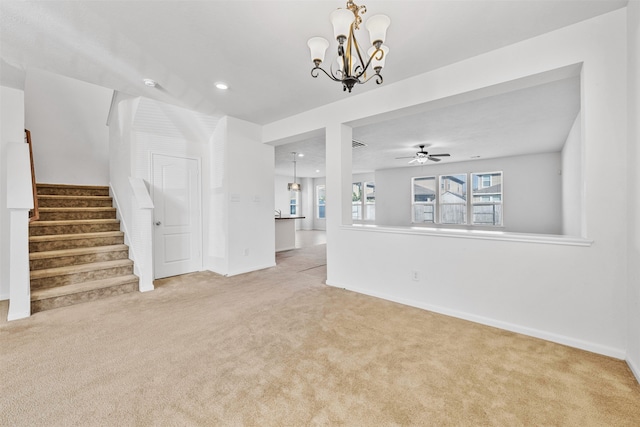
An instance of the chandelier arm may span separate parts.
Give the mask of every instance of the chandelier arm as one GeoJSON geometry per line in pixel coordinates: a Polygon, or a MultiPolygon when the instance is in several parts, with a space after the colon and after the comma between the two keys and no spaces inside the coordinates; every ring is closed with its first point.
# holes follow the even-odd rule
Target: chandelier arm
{"type": "MultiPolygon", "coordinates": [[[[374,57],[379,53],[380,53],[380,57],[376,60],[381,60],[384,56],[384,52],[381,48],[376,48],[376,49],[369,58],[364,67],[363,71],[357,76],[358,78],[364,74],[369,67],[374,57]]],[[[365,80],[366,81],[371,80],[371,76],[370,78],[365,80]]],[[[364,64],[364,60],[362,63],[364,64]]]]}
{"type": "Polygon", "coordinates": [[[332,75],[320,67],[314,67],[311,71],[311,73],[312,77],[317,78],[317,77],[319,74],[318,70],[322,71],[327,76],[334,81],[341,82],[342,82],[342,79],[337,78],[332,75]],[[315,74],[314,72],[315,70],[315,74]]]}
{"type": "MultiPolygon", "coordinates": [[[[371,57],[367,63],[364,67],[365,62],[363,59],[360,49],[360,47],[355,37],[355,34],[353,34],[353,43],[355,46],[356,51],[360,64],[356,67],[354,69],[354,76],[359,79],[363,74],[365,74],[370,62],[371,62],[371,57]],[[358,75],[357,69],[362,68],[362,73],[361,71],[358,75]]],[[[366,74],[365,77],[366,79],[366,74]]]]}
{"type": "Polygon", "coordinates": [[[376,79],[376,83],[378,84],[382,84],[383,82],[383,76],[377,73],[375,74],[374,74],[365,80],[363,81],[358,80],[359,85],[360,84],[363,84],[374,78],[376,79]]]}

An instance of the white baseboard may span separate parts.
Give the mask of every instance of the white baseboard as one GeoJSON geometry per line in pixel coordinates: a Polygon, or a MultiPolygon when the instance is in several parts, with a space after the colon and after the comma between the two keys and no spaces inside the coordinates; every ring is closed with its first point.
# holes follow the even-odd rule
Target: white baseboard
{"type": "Polygon", "coordinates": [[[370,291],[370,290],[347,286],[326,280],[327,285],[340,288],[367,295],[430,311],[441,314],[466,320],[485,325],[557,343],[622,360],[626,358],[626,352],[622,349],[615,348],[570,337],[498,320],[455,310],[448,308],[396,297],[392,295],[370,291]]]}
{"type": "Polygon", "coordinates": [[[630,369],[638,382],[640,383],[640,367],[639,367],[631,360],[627,358],[626,360],[625,360],[630,369]]]}
{"type": "Polygon", "coordinates": [[[229,277],[252,272],[269,268],[275,267],[277,265],[274,263],[272,264],[267,264],[265,265],[252,267],[248,269],[229,271],[225,276],[229,277]]]}

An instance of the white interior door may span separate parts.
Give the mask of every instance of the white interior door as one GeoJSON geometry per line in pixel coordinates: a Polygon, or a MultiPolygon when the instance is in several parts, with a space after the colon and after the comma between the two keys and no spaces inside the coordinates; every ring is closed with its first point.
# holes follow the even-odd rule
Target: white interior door
{"type": "Polygon", "coordinates": [[[162,278],[201,270],[202,265],[201,254],[201,224],[200,215],[201,209],[199,171],[199,162],[195,159],[183,158],[163,155],[153,154],[152,159],[152,195],[154,203],[154,266],[155,278],[162,278]]]}

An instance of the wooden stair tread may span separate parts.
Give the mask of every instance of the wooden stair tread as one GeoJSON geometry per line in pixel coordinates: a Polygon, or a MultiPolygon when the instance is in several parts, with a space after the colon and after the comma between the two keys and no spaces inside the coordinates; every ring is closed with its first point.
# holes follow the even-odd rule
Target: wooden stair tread
{"type": "Polygon", "coordinates": [[[117,277],[67,285],[31,291],[31,301],[44,300],[42,299],[52,298],[100,289],[136,282],[139,280],[137,276],[133,275],[126,275],[117,277]]]}
{"type": "Polygon", "coordinates": [[[121,231],[108,231],[104,232],[81,233],[69,234],[50,235],[30,236],[29,238],[29,242],[36,242],[51,241],[62,240],[85,239],[89,238],[112,237],[119,237],[125,234],[121,231]]]}
{"type": "Polygon", "coordinates": [[[112,207],[43,207],[38,209],[41,212],[84,212],[93,212],[116,211],[116,208],[112,207]]]}
{"type": "Polygon", "coordinates": [[[98,189],[102,190],[110,188],[107,186],[84,185],[76,184],[58,184],[40,183],[36,183],[37,188],[38,187],[47,188],[66,188],[93,189],[98,189]]]}
{"type": "Polygon", "coordinates": [[[38,199],[55,199],[66,200],[81,199],[104,200],[110,200],[113,198],[110,196],[105,196],[83,195],[59,195],[41,194],[43,195],[38,195],[38,199]]]}
{"type": "Polygon", "coordinates": [[[30,223],[29,226],[32,227],[57,226],[60,225],[75,225],[88,224],[86,225],[95,224],[113,224],[121,222],[117,219],[73,219],[69,220],[38,220],[30,223]]]}
{"type": "Polygon", "coordinates": [[[133,266],[133,262],[129,259],[120,259],[122,260],[105,261],[60,267],[51,268],[31,271],[30,276],[31,280],[66,275],[78,273],[94,271],[112,268],[133,266]]]}
{"type": "Polygon", "coordinates": [[[50,251],[34,252],[30,253],[29,259],[32,260],[63,257],[74,256],[107,252],[128,250],[129,246],[122,244],[116,244],[118,245],[113,245],[90,247],[85,247],[69,249],[56,250],[50,251]]]}

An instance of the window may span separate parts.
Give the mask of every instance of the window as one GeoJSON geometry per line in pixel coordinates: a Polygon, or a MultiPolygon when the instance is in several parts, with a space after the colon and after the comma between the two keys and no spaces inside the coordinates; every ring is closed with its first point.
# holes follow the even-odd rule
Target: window
{"type": "Polygon", "coordinates": [[[470,173],[435,176],[417,177],[412,178],[412,223],[429,223],[433,224],[503,226],[503,175],[501,171],[481,173],[470,173]],[[470,181],[471,189],[466,188],[470,181]],[[470,197],[471,203],[467,203],[470,197]]]}
{"type": "Polygon", "coordinates": [[[471,197],[472,203],[472,224],[477,225],[494,225],[498,226],[502,225],[502,172],[492,172],[490,173],[475,173],[471,174],[472,184],[472,193],[471,197]]]}
{"type": "Polygon", "coordinates": [[[325,219],[325,203],[326,205],[325,196],[325,185],[317,185],[316,188],[316,194],[317,216],[318,219],[325,219]]]}
{"type": "Polygon", "coordinates": [[[364,215],[364,219],[372,221],[375,220],[375,182],[364,182],[365,192],[365,196],[364,200],[365,206],[364,215]]]}
{"type": "Polygon", "coordinates": [[[300,192],[298,191],[290,191],[290,215],[295,216],[299,215],[299,198],[300,192]]]}
{"type": "Polygon", "coordinates": [[[412,194],[413,206],[412,213],[413,215],[412,222],[417,223],[435,223],[436,188],[436,181],[435,177],[419,177],[412,179],[412,194]]]}
{"type": "Polygon", "coordinates": [[[356,182],[352,184],[352,220],[360,220],[373,221],[375,218],[375,182],[356,182]]]}
{"type": "Polygon", "coordinates": [[[362,185],[361,181],[356,183],[352,183],[352,218],[355,220],[362,220],[362,185]]]}
{"type": "Polygon", "coordinates": [[[439,196],[440,224],[467,224],[467,174],[458,174],[456,175],[446,175],[440,176],[440,192],[439,196]]]}

